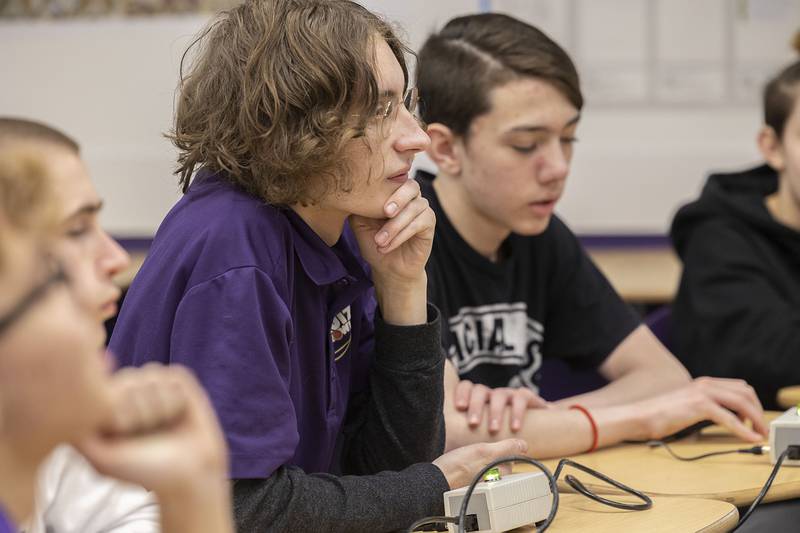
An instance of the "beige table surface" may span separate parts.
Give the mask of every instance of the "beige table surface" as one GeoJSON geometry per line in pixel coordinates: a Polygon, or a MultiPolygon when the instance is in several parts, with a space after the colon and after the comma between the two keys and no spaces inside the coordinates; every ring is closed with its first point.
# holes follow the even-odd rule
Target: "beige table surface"
{"type": "Polygon", "coordinates": [[[649,304],[664,304],[673,301],[679,284],[682,267],[680,261],[671,248],[665,246],[648,248],[588,248],[588,253],[624,300],[632,303],[649,304]]]}
{"type": "MultiPolygon", "coordinates": [[[[654,533],[701,532],[706,533],[730,531],[738,521],[739,516],[735,507],[729,503],[711,500],[684,498],[654,498],[654,507],[645,511],[625,511],[602,505],[577,494],[565,494],[561,493],[559,510],[553,523],[547,533],[591,531],[595,533],[608,532],[643,532],[654,533]]],[[[536,531],[532,528],[521,528],[516,531],[536,531]]]]}
{"type": "Polygon", "coordinates": [[[146,257],[146,252],[133,252],[131,255],[131,261],[129,267],[115,276],[114,281],[120,288],[127,288],[131,283],[141,267],[146,257]]]}
{"type": "MultiPolygon", "coordinates": [[[[653,496],[679,496],[719,500],[731,503],[737,506],[749,505],[754,500],[767,478],[772,468],[767,454],[759,456],[743,454],[724,455],[691,462],[679,461],[673,458],[662,448],[651,448],[642,444],[624,444],[592,453],[573,456],[573,460],[603,473],[614,479],[653,496]]],[[[752,446],[736,439],[720,427],[711,427],[704,430],[701,435],[671,444],[672,450],[681,455],[695,455],[711,451],[742,448],[752,446]]],[[[782,466],[764,502],[792,499],[800,496],[800,467],[782,466]]],[[[576,470],[568,468],[561,474],[572,473],[594,491],[607,494],[616,494],[618,490],[576,470]]],[[[555,468],[557,461],[544,461],[548,467],[555,468]]],[[[779,412],[770,412],[768,418],[779,416],[779,412]]]]}
{"type": "MultiPolygon", "coordinates": [[[[688,498],[653,498],[653,508],[645,511],[626,511],[602,505],[577,494],[561,494],[559,508],[554,521],[548,529],[548,533],[588,532],[599,533],[609,532],[686,533],[698,532],[713,533],[730,531],[738,521],[739,516],[736,508],[731,504],[719,501],[688,498]]],[[[515,533],[534,532],[535,528],[531,526],[514,529],[515,533]]]]}

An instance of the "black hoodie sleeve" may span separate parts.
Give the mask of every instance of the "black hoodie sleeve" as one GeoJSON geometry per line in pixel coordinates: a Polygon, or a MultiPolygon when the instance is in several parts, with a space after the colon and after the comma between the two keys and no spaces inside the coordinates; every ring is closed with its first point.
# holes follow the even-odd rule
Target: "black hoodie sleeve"
{"type": "Polygon", "coordinates": [[[777,266],[766,261],[762,243],[745,225],[731,220],[718,219],[708,221],[697,227],[683,249],[684,270],[678,295],[674,304],[673,321],[678,354],[693,374],[746,379],[756,390],[765,407],[775,407],[775,393],[779,388],[800,383],[800,311],[777,285],[776,280],[781,274],[777,266]]]}

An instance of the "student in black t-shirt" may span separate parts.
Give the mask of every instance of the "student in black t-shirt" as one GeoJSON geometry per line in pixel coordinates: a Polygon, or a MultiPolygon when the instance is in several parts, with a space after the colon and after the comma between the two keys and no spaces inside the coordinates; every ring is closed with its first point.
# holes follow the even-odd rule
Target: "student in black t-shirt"
{"type": "Polygon", "coordinates": [[[449,358],[445,403],[448,447],[514,434],[527,438],[532,455],[540,457],[570,454],[631,439],[656,439],[708,418],[727,427],[744,440],[759,441],[766,433],[762,409],[752,388],[743,381],[701,378],[691,382],[688,372],[624,304],[553,210],[563,191],[583,102],[576,69],[566,53],[538,29],[505,15],[485,14],[455,18],[425,43],[419,55],[418,82],[432,144],[427,152],[440,170],[435,180],[424,173],[419,181],[437,216],[435,243],[428,266],[429,297],[442,311],[444,339],[449,358]],[[542,360],[561,360],[578,369],[597,369],[610,383],[598,390],[546,404],[535,393],[548,376],[542,360]],[[751,430],[736,416],[753,422],[751,430]]]}
{"type": "MultiPolygon", "coordinates": [[[[745,377],[752,383],[765,406],[777,409],[776,392],[782,387],[800,384],[800,246],[800,63],[800,59],[785,68],[766,85],[763,93],[764,123],[758,137],[758,145],[767,164],[736,173],[714,174],[708,180],[699,199],[682,208],[674,219],[671,236],[684,264],[682,279],[673,309],[673,326],[677,354],[691,372],[728,377],[745,377]]],[[[800,36],[798,32],[795,45],[800,53],[800,36]]]]}

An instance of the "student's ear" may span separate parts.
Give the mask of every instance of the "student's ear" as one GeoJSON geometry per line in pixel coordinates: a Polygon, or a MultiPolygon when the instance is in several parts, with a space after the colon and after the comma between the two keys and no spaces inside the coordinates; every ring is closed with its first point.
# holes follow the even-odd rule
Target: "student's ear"
{"type": "Polygon", "coordinates": [[[781,141],[772,127],[764,125],[760,130],[757,139],[758,146],[767,164],[777,172],[781,172],[784,167],[784,158],[783,149],[781,141]]]}
{"type": "Polygon", "coordinates": [[[458,151],[456,146],[460,141],[455,135],[450,128],[440,123],[430,123],[427,128],[427,132],[431,140],[427,153],[431,160],[436,164],[440,171],[452,176],[460,175],[461,169],[461,163],[458,151]]]}

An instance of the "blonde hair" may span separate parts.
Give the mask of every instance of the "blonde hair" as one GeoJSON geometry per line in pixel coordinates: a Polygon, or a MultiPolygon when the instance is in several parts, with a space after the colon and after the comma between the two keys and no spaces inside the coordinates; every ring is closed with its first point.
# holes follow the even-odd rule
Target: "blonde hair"
{"type": "Polygon", "coordinates": [[[53,200],[45,166],[35,149],[23,143],[14,143],[2,142],[0,146],[0,269],[4,267],[5,253],[2,244],[2,234],[11,230],[29,232],[40,235],[52,230],[56,220],[53,200]]]}

